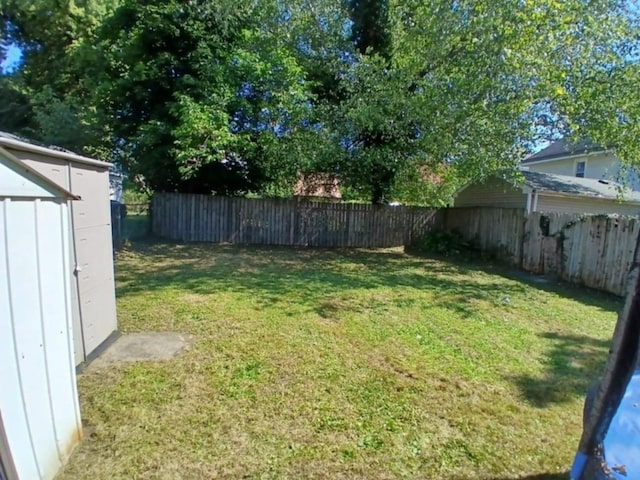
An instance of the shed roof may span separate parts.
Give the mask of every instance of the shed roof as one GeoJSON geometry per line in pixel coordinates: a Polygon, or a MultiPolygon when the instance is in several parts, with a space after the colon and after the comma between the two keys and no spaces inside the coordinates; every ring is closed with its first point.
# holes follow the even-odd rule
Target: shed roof
{"type": "Polygon", "coordinates": [[[0,131],[0,146],[7,147],[13,149],[37,153],[56,158],[64,159],[73,162],[101,167],[109,168],[113,165],[110,163],[82,156],[57,146],[47,146],[41,145],[36,142],[6,132],[0,131]]]}
{"type": "Polygon", "coordinates": [[[596,198],[611,200],[621,200],[633,203],[640,203],[640,192],[632,191],[625,191],[622,185],[615,182],[604,180],[558,175],[540,172],[526,171],[522,171],[527,186],[538,191],[554,193],[568,196],[572,196],[596,198]]]}
{"type": "Polygon", "coordinates": [[[525,164],[573,156],[582,155],[595,152],[601,152],[605,150],[604,148],[587,139],[575,142],[569,138],[564,138],[550,144],[549,146],[534,154],[524,159],[522,163],[525,164]]]}

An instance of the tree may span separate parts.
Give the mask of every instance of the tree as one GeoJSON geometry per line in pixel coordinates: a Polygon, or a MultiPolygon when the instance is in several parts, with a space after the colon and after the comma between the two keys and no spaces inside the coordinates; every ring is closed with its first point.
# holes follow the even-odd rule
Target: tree
{"type": "Polygon", "coordinates": [[[149,187],[155,190],[231,194],[259,191],[279,173],[272,165],[278,163],[282,143],[286,142],[299,111],[304,109],[304,97],[296,64],[279,47],[277,39],[265,37],[252,6],[230,1],[208,2],[171,0],[161,3],[143,0],[127,0],[106,22],[101,31],[98,95],[101,107],[112,119],[112,132],[118,143],[119,158],[132,174],[142,174],[149,187]]]}
{"type": "Polygon", "coordinates": [[[495,0],[419,2],[415,0],[281,1],[231,2],[123,0],[45,0],[37,5],[4,0],[1,48],[18,41],[26,53],[24,66],[2,84],[16,114],[4,124],[79,150],[101,149],[126,165],[133,177],[144,178],[151,189],[242,194],[248,191],[285,194],[301,171],[325,171],[339,176],[344,187],[378,204],[393,200],[424,203],[438,200],[463,182],[481,179],[507,169],[514,177],[525,151],[546,135],[588,136],[601,144],[614,145],[622,159],[632,162],[640,158],[639,125],[640,98],[634,87],[639,81],[638,20],[625,3],[611,0],[495,0]]]}
{"type": "Polygon", "coordinates": [[[19,46],[24,60],[18,70],[0,78],[4,93],[3,98],[12,98],[9,118],[3,118],[2,128],[47,143],[51,143],[85,153],[108,157],[110,152],[91,98],[92,86],[91,78],[87,74],[86,66],[93,62],[92,48],[95,32],[104,18],[117,4],[117,0],[44,0],[37,2],[28,2],[16,0],[2,0],[0,22],[0,56],[4,57],[10,47],[19,46]]]}
{"type": "Polygon", "coordinates": [[[388,2],[386,22],[372,21],[373,28],[363,29],[353,13],[354,4],[369,5],[367,1],[352,3],[354,51],[354,59],[342,75],[348,92],[341,102],[328,108],[324,126],[345,153],[327,168],[338,171],[345,181],[378,203],[392,197],[407,201],[407,182],[421,181],[427,189],[435,171],[447,170],[447,175],[459,183],[482,179],[505,169],[515,173],[528,145],[550,130],[539,128],[542,114],[550,114],[561,133],[587,134],[606,145],[615,144],[624,158],[639,158],[637,138],[639,97],[633,86],[638,80],[637,53],[638,25],[618,1],[500,1],[422,2],[398,0],[388,2]],[[388,34],[371,37],[385,39],[384,56],[362,42],[362,31],[380,32],[380,24],[387,25],[388,34]]]}

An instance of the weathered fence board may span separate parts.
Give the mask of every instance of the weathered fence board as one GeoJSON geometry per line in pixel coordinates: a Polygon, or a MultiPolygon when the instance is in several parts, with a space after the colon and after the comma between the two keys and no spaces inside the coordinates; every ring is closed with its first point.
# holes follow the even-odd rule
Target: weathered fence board
{"type": "Polygon", "coordinates": [[[576,215],[538,212],[526,215],[522,209],[478,208],[453,208],[439,211],[435,209],[315,202],[302,202],[295,200],[254,199],[181,194],[156,194],[153,199],[152,231],[155,235],[179,241],[295,246],[376,248],[409,245],[416,238],[438,229],[457,230],[467,239],[472,241],[482,250],[494,254],[507,263],[535,273],[556,275],[568,281],[620,295],[625,295],[627,278],[640,228],[640,220],[636,218],[600,215],[576,215]]]}
{"type": "Polygon", "coordinates": [[[522,240],[524,233],[525,216],[522,209],[509,209],[474,207],[472,208],[455,208],[447,209],[444,218],[444,229],[449,230],[455,230],[461,233],[464,238],[471,241],[483,251],[493,253],[503,260],[512,265],[520,266],[522,254],[522,240]]]}
{"type": "Polygon", "coordinates": [[[640,220],[634,217],[623,217],[615,215],[582,215],[535,212],[526,216],[523,240],[522,268],[531,272],[556,275],[567,281],[624,296],[626,292],[627,277],[629,272],[640,227],[640,220]]]}
{"type": "Polygon", "coordinates": [[[161,193],[154,195],[152,207],[153,214],[152,225],[154,235],[180,241],[191,241],[224,243],[329,247],[360,247],[371,248],[401,246],[409,243],[415,238],[441,227],[441,213],[438,209],[315,202],[303,202],[295,200],[253,199],[198,195],[161,193]]]}
{"type": "Polygon", "coordinates": [[[570,282],[621,295],[626,293],[627,279],[640,229],[640,218],[611,215],[581,215],[537,212],[527,215],[520,209],[478,208],[453,208],[446,211],[443,222],[444,228],[448,230],[458,230],[466,239],[471,241],[483,251],[497,254],[500,259],[531,272],[548,275],[555,275],[570,282]]]}

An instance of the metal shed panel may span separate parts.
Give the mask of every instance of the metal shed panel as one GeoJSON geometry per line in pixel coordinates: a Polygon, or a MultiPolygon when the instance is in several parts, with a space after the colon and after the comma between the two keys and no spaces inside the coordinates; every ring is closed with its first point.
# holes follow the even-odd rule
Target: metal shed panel
{"type": "Polygon", "coordinates": [[[0,155],[0,196],[7,196],[32,197],[47,197],[52,198],[57,196],[50,187],[35,179],[31,179],[14,164],[9,160],[0,155]]]}
{"type": "Polygon", "coordinates": [[[78,270],[77,277],[79,281],[79,291],[81,295],[85,292],[98,288],[105,289],[103,288],[113,287],[114,277],[111,240],[108,234],[111,231],[109,226],[96,227],[81,229],[76,231],[76,242],[75,246],[76,250],[78,270]]]}
{"type": "Polygon", "coordinates": [[[70,190],[69,177],[68,169],[69,165],[67,160],[57,158],[53,158],[37,153],[8,149],[7,150],[25,163],[30,167],[37,171],[65,189],[70,190]]]}
{"type": "Polygon", "coordinates": [[[75,365],[80,364],[117,329],[111,223],[109,175],[109,164],[102,162],[80,161],[73,157],[52,150],[51,156],[46,155],[47,150],[37,151],[6,146],[10,153],[47,178],[82,198],[72,203],[72,214],[73,244],[71,264],[79,267],[76,276],[76,284],[72,294],[72,307],[74,331],[74,343],[75,365]]]}
{"type": "MultiPolygon", "coordinates": [[[[110,212],[110,195],[108,170],[85,165],[70,165],[71,192],[81,197],[81,201],[73,203],[73,209],[74,229],[78,230],[82,228],[103,225],[110,225],[111,221],[110,212]]],[[[110,240],[111,234],[108,235],[110,240]]]]}
{"type": "Polygon", "coordinates": [[[78,269],[76,274],[85,357],[89,355],[105,341],[117,328],[114,270],[109,192],[109,178],[107,169],[81,164],[71,164],[70,169],[71,189],[84,199],[73,204],[75,258],[78,269]]]}
{"type": "Polygon", "coordinates": [[[66,460],[73,447],[80,440],[81,430],[72,348],[70,297],[71,279],[69,264],[70,240],[68,204],[65,200],[15,199],[3,198],[0,202],[2,232],[0,236],[0,309],[0,338],[3,342],[0,352],[0,376],[2,383],[0,390],[0,403],[5,431],[19,478],[52,479],[66,460]]]}
{"type": "Polygon", "coordinates": [[[2,339],[2,348],[0,348],[0,379],[2,387],[0,389],[0,411],[2,411],[4,431],[7,436],[13,462],[23,478],[39,478],[39,472],[34,452],[25,408],[22,404],[21,379],[21,372],[18,361],[20,355],[14,340],[13,323],[13,317],[11,305],[12,289],[9,282],[8,259],[9,255],[6,234],[9,223],[8,215],[10,208],[7,200],[0,200],[0,223],[3,233],[0,237],[0,253],[2,260],[0,276],[0,339],[2,339]],[[11,397],[6,394],[12,390],[16,394],[11,397]]]}
{"type": "Polygon", "coordinates": [[[76,231],[76,254],[79,270],[77,276],[85,350],[89,353],[96,348],[117,329],[111,235],[110,225],[96,227],[84,228],[76,231]]]}

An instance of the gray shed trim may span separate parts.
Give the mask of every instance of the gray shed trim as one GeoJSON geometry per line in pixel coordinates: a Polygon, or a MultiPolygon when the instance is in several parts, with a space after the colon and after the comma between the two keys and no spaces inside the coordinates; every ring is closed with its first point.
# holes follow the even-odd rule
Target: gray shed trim
{"type": "Polygon", "coordinates": [[[11,163],[10,167],[16,170],[35,183],[40,185],[46,189],[61,195],[62,197],[74,200],[79,200],[80,197],[72,193],[53,182],[45,176],[34,170],[5,149],[0,146],[0,156],[11,163]]]}
{"type": "Polygon", "coordinates": [[[0,146],[4,146],[19,150],[27,151],[42,154],[51,157],[58,158],[89,165],[104,167],[112,167],[111,163],[106,162],[78,155],[69,151],[57,148],[39,146],[11,134],[4,132],[0,132],[0,146]]]}

